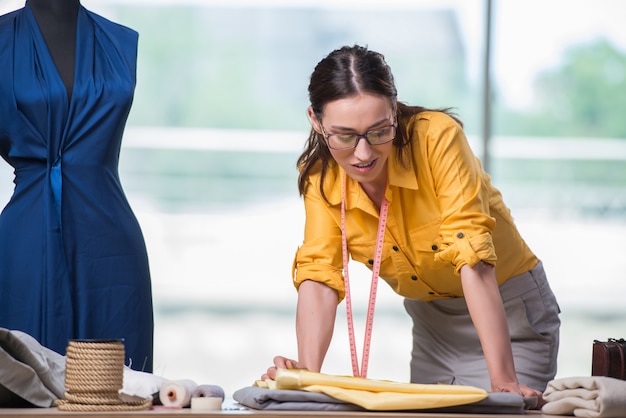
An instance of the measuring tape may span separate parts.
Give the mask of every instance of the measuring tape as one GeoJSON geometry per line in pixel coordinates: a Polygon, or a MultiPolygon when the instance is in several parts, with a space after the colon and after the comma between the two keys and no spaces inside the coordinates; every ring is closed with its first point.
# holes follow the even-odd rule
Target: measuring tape
{"type": "Polygon", "coordinates": [[[345,175],[342,180],[342,194],[341,211],[342,233],[342,247],[345,291],[346,309],[352,366],[354,376],[366,378],[369,358],[376,297],[378,280],[380,269],[386,222],[388,211],[388,200],[383,196],[380,211],[372,276],[366,321],[363,349],[362,355],[361,370],[359,371],[358,359],[356,349],[354,327],[348,269],[348,253],[346,232],[345,211],[345,175]]]}

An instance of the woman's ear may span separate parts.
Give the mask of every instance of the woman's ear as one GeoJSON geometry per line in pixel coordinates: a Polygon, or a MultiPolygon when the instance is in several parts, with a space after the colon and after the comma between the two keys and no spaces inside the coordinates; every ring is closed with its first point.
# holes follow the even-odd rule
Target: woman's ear
{"type": "Polygon", "coordinates": [[[307,112],[308,117],[311,123],[312,127],[318,134],[322,134],[322,131],[320,126],[320,122],[312,108],[313,107],[308,107],[307,112]]]}

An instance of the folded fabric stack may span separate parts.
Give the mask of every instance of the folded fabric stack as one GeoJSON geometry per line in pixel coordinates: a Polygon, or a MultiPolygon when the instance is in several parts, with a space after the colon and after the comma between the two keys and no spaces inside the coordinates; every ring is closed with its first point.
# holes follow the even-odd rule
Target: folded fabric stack
{"type": "Polygon", "coordinates": [[[577,417],[606,418],[626,418],[626,381],[604,376],[592,376],[590,377],[573,377],[557,379],[549,382],[543,396],[546,403],[542,408],[542,413],[553,415],[573,415],[577,417]]]}
{"type": "Polygon", "coordinates": [[[349,411],[362,410],[385,411],[423,411],[465,413],[494,413],[523,414],[525,409],[536,403],[536,398],[526,400],[519,395],[507,393],[488,393],[482,389],[469,386],[449,385],[431,385],[404,383],[366,379],[357,377],[337,376],[300,370],[292,370],[278,369],[275,381],[256,382],[254,386],[240,389],[233,394],[234,400],[249,408],[271,410],[304,410],[349,411]]]}

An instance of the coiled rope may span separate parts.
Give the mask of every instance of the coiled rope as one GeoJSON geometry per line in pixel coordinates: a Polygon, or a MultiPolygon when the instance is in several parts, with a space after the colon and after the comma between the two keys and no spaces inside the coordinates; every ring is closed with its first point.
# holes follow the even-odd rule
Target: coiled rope
{"type": "Polygon", "coordinates": [[[66,362],[65,384],[66,388],[65,399],[57,402],[58,409],[68,411],[123,411],[148,409],[153,405],[151,400],[142,400],[135,403],[125,402],[120,399],[119,392],[123,386],[123,375],[125,354],[123,342],[115,340],[80,341],[74,340],[69,342],[67,349],[66,362]]]}

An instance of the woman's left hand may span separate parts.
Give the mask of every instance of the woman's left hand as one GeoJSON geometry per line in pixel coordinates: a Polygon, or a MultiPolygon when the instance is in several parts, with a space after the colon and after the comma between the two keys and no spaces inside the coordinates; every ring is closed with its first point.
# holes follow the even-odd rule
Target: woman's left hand
{"type": "Polygon", "coordinates": [[[492,385],[492,392],[505,392],[516,393],[524,397],[537,397],[538,400],[535,409],[540,409],[546,403],[543,399],[542,392],[531,388],[525,385],[515,382],[510,382],[512,383],[507,383],[495,385],[492,385]]]}

